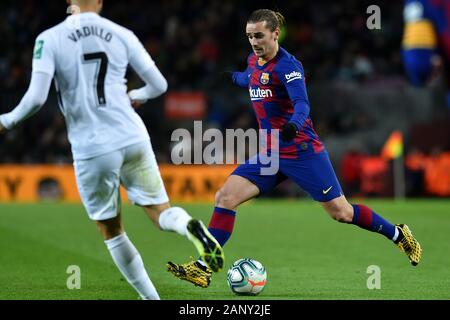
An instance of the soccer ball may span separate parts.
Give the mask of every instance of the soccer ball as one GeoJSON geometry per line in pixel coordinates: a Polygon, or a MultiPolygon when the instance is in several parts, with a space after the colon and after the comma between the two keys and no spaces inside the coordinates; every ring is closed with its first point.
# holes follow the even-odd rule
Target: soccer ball
{"type": "Polygon", "coordinates": [[[244,259],[240,259],[234,262],[233,264],[229,269],[227,275],[227,281],[228,285],[233,293],[237,295],[251,295],[255,296],[262,292],[266,284],[267,279],[267,275],[265,267],[259,262],[253,259],[246,258],[244,259]]]}

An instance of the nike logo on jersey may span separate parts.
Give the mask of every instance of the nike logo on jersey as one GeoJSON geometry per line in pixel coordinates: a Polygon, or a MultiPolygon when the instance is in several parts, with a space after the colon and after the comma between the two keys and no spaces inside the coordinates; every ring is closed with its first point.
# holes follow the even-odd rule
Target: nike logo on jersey
{"type": "Polygon", "coordinates": [[[252,101],[257,101],[265,99],[263,98],[268,98],[273,97],[273,94],[271,90],[269,89],[263,89],[259,88],[255,89],[253,88],[249,88],[249,90],[250,96],[252,101]]]}
{"type": "Polygon", "coordinates": [[[302,75],[301,73],[296,71],[292,71],[291,73],[287,74],[285,74],[285,79],[286,77],[287,83],[288,83],[295,80],[300,80],[302,79],[302,75]]]}
{"type": "Polygon", "coordinates": [[[324,195],[327,195],[333,187],[333,186],[329,187],[328,189],[324,190],[322,190],[324,195]]]}

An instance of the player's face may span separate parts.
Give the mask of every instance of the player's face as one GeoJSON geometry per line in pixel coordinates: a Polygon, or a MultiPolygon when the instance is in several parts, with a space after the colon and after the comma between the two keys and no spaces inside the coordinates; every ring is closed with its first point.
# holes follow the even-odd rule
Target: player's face
{"type": "Polygon", "coordinates": [[[272,58],[276,53],[278,46],[279,28],[272,32],[270,29],[266,28],[266,21],[261,21],[263,22],[248,23],[246,27],[246,34],[248,38],[254,52],[257,56],[265,59],[272,58]]]}

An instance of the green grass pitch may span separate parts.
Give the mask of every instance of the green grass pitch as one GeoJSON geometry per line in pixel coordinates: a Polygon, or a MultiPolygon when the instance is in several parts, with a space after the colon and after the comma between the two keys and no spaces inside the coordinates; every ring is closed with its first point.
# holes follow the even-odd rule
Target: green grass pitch
{"type": "MultiPolygon", "coordinates": [[[[166,271],[165,261],[184,262],[196,254],[193,244],[176,234],[157,231],[139,207],[124,206],[123,215],[127,233],[142,255],[146,267],[162,299],[215,300],[250,299],[254,300],[291,299],[450,299],[450,200],[409,200],[405,202],[374,200],[364,202],[392,223],[407,223],[421,243],[424,250],[422,264],[412,268],[405,254],[382,236],[351,225],[340,224],[330,219],[318,204],[305,200],[292,201],[258,200],[242,206],[239,210],[233,236],[225,247],[226,267],[239,258],[250,257],[264,263],[268,273],[268,284],[260,296],[247,298],[233,296],[226,283],[226,270],[214,275],[210,288],[202,289],[177,279],[166,271]],[[381,289],[368,290],[367,285],[367,268],[372,265],[380,266],[381,273],[381,289]]],[[[135,300],[137,295],[121,276],[112,261],[100,236],[80,205],[51,204],[19,205],[0,205],[0,299],[71,299],[108,300],[112,299],[135,300]],[[65,272],[70,265],[79,265],[81,272],[81,290],[69,290],[65,284],[70,275],[65,272]]],[[[209,222],[212,204],[192,204],[183,206],[194,216],[209,222]]]]}

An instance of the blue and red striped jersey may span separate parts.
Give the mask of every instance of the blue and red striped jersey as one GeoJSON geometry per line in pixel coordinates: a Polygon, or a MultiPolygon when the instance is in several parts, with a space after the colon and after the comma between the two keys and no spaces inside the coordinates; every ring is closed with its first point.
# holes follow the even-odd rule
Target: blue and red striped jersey
{"type": "Polygon", "coordinates": [[[267,146],[270,151],[273,142],[269,140],[271,129],[281,129],[284,124],[288,122],[295,123],[299,131],[295,139],[291,142],[279,141],[279,150],[280,158],[296,159],[310,154],[323,152],[324,147],[313,127],[313,123],[309,115],[310,107],[306,87],[304,71],[301,63],[284,49],[280,47],[276,56],[270,61],[266,62],[259,58],[253,52],[247,59],[248,66],[245,72],[233,72],[233,83],[240,87],[248,88],[252,104],[260,129],[268,130],[267,146]]]}

